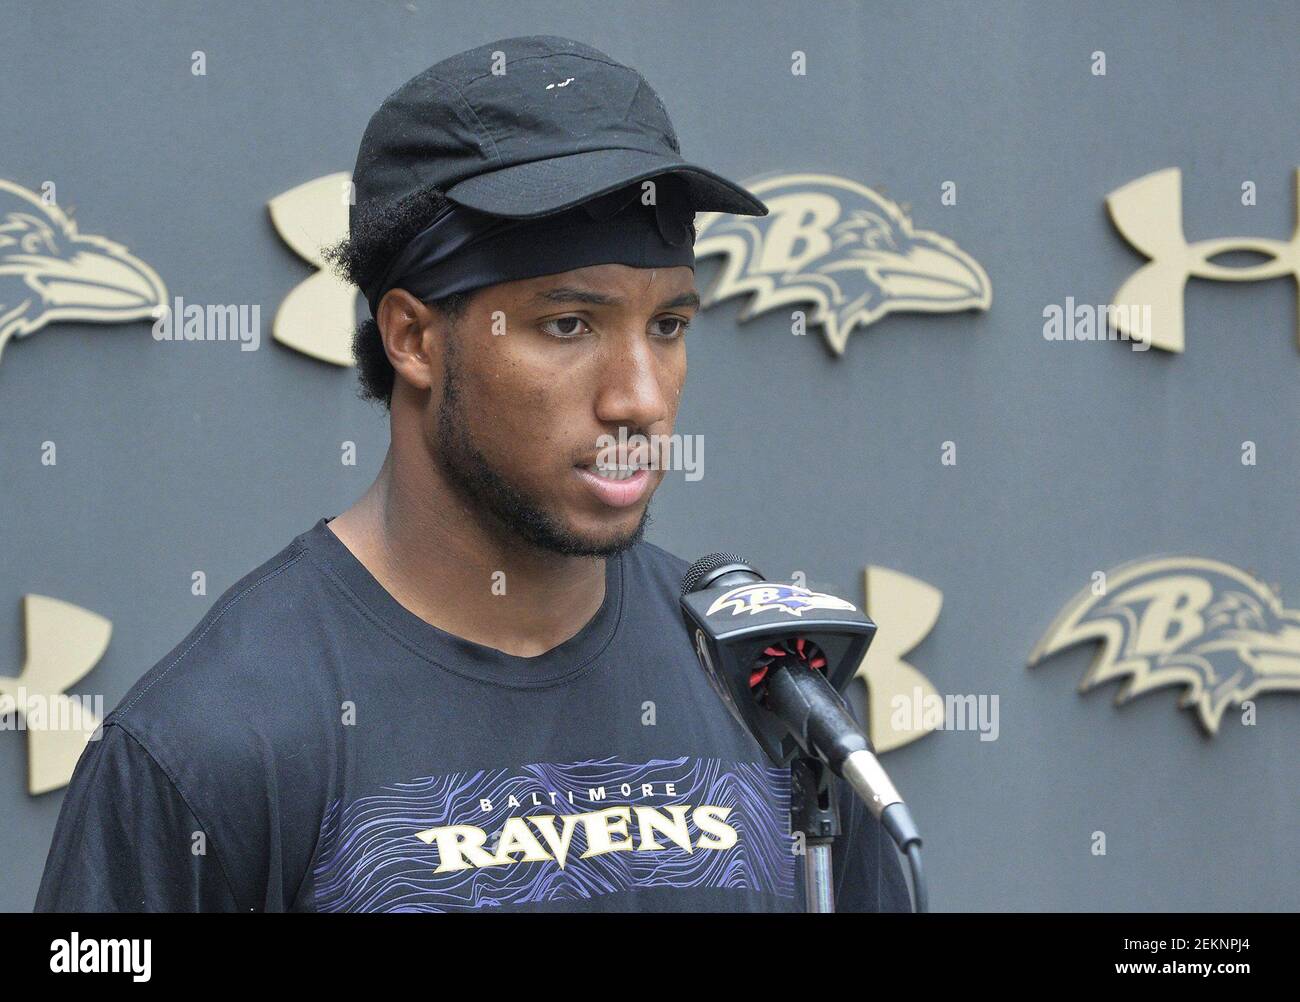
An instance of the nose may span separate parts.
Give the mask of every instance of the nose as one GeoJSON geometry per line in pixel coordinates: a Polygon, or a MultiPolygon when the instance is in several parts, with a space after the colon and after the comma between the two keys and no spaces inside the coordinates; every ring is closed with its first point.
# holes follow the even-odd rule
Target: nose
{"type": "Polygon", "coordinates": [[[670,408],[664,391],[666,375],[664,361],[658,356],[645,333],[610,338],[606,343],[600,378],[600,387],[596,399],[596,416],[602,423],[650,433],[669,418],[670,408]]]}

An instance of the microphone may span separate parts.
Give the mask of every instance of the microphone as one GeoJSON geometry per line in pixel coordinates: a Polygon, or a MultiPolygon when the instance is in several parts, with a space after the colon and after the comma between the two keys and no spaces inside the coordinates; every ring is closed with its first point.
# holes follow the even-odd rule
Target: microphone
{"type": "Polygon", "coordinates": [[[712,553],[692,564],[683,578],[681,604],[688,631],[693,633],[697,656],[719,695],[777,765],[787,765],[802,751],[848,782],[899,847],[911,857],[910,846],[920,847],[921,837],[906,806],[840,694],[851,679],[876,630],[876,625],[849,602],[793,584],[770,581],[735,553],[712,553]]]}

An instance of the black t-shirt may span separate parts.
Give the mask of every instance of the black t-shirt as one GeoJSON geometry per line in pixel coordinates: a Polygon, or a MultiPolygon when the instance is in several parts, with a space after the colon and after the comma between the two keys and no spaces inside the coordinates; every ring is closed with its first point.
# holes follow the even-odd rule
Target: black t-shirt
{"type": "MultiPolygon", "coordinates": [[[[37,910],[456,911],[486,908],[575,911],[802,911],[802,861],[789,834],[789,772],[773,766],[709,687],[681,621],[677,597],[685,562],[644,541],[606,562],[606,592],[600,611],[573,638],[536,658],[515,657],[440,631],[399,605],[322,521],[224,593],[194,630],[132,688],[82,755],[67,792],[36,903],[37,910]]],[[[838,910],[901,911],[910,908],[899,859],[877,821],[841,789],[843,834],[833,850],[838,910]]]]}

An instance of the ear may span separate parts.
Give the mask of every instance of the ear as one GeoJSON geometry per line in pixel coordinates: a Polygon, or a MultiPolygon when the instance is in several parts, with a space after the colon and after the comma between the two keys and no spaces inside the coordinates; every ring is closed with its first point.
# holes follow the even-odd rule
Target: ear
{"type": "Polygon", "coordinates": [[[437,325],[433,310],[403,289],[392,289],[387,292],[380,303],[376,321],[387,357],[399,377],[418,390],[429,390],[442,367],[442,338],[438,336],[437,325]]]}

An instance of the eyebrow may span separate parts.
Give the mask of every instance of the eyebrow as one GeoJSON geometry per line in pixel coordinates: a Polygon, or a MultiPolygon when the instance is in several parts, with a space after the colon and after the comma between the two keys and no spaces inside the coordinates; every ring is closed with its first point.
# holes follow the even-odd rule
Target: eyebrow
{"type": "MultiPolygon", "coordinates": [[[[537,293],[531,299],[535,302],[562,303],[581,303],[600,306],[611,305],[622,305],[624,301],[618,297],[578,287],[558,287],[537,293]]],[[[658,310],[674,308],[691,307],[698,309],[700,305],[700,295],[692,289],[659,304],[658,310]]]]}

